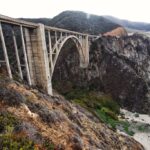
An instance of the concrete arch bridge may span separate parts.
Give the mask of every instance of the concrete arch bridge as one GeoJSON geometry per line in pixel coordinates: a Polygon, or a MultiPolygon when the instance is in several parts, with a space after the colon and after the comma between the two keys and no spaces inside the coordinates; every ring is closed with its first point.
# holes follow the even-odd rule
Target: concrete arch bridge
{"type": "Polygon", "coordinates": [[[13,79],[17,71],[17,76],[22,80],[26,80],[29,85],[37,86],[40,87],[49,94],[52,95],[52,82],[51,82],[56,63],[63,46],[68,40],[72,40],[75,44],[79,53],[80,67],[86,68],[89,63],[89,47],[90,41],[99,37],[95,36],[76,32],[58,28],[42,25],[44,24],[37,24],[17,19],[11,18],[6,16],[0,15],[0,67],[5,67],[8,75],[10,79],[13,79]]]}

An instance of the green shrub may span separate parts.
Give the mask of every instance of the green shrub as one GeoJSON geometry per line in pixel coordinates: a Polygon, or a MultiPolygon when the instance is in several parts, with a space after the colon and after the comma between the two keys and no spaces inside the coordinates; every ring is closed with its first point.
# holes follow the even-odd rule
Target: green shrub
{"type": "Polygon", "coordinates": [[[21,150],[19,149],[24,150],[34,150],[34,143],[35,142],[31,141],[25,137],[22,137],[18,138],[14,136],[16,135],[11,134],[13,135],[9,135],[5,134],[3,135],[1,135],[0,138],[0,149],[3,150],[8,150],[6,149],[13,150],[21,150]]]}
{"type": "Polygon", "coordinates": [[[28,150],[26,149],[31,150],[29,149],[33,150],[34,143],[26,138],[26,134],[21,134],[21,136],[18,136],[18,135],[14,133],[14,130],[20,123],[17,118],[10,113],[6,112],[1,112],[0,115],[0,134],[1,132],[0,137],[0,149],[5,150],[9,149],[10,150],[15,150],[23,148],[21,149],[26,150],[28,150]]]}
{"type": "Polygon", "coordinates": [[[73,89],[73,90],[69,92],[64,95],[66,98],[67,99],[72,100],[77,99],[81,99],[89,97],[88,96],[88,91],[86,89],[82,90],[84,89],[80,90],[82,89],[73,89]]]}
{"type": "Polygon", "coordinates": [[[74,99],[73,102],[75,102],[75,103],[80,105],[81,106],[85,108],[87,107],[86,102],[84,99],[80,100],[81,99],[74,99]]]}
{"type": "Polygon", "coordinates": [[[105,112],[102,110],[97,109],[96,111],[97,115],[101,121],[102,121],[114,129],[116,129],[116,127],[118,124],[118,120],[116,120],[114,119],[105,112]]]}
{"type": "Polygon", "coordinates": [[[127,130],[129,131],[125,133],[129,134],[128,135],[132,136],[136,133],[135,132],[131,130],[127,130]]]}
{"type": "Polygon", "coordinates": [[[97,104],[101,105],[101,107],[109,108],[109,110],[113,111],[115,113],[119,114],[120,110],[120,108],[118,104],[115,100],[113,100],[111,96],[105,95],[93,95],[95,96],[91,95],[90,94],[90,98],[95,101],[96,101],[97,104]]]}
{"type": "Polygon", "coordinates": [[[124,132],[131,136],[133,136],[135,134],[130,128],[130,123],[127,121],[120,121],[119,120],[118,125],[122,126],[124,132]]]}
{"type": "Polygon", "coordinates": [[[38,144],[31,140],[27,135],[25,131],[15,132],[15,128],[22,124],[21,123],[17,118],[10,113],[6,112],[0,112],[0,150],[53,150],[54,148],[53,144],[47,140],[44,140],[43,144],[41,144],[38,146],[37,146],[38,144]]]}
{"type": "Polygon", "coordinates": [[[0,133],[4,132],[8,129],[6,128],[13,128],[17,127],[18,124],[19,126],[19,121],[15,118],[17,117],[14,117],[11,113],[5,112],[0,112],[0,133]]]}
{"type": "Polygon", "coordinates": [[[54,145],[47,140],[45,140],[43,144],[43,147],[48,150],[54,150],[54,145]]]}
{"type": "Polygon", "coordinates": [[[118,118],[116,114],[108,108],[104,107],[102,107],[101,110],[103,112],[110,117],[115,120],[118,120],[118,118]]]}

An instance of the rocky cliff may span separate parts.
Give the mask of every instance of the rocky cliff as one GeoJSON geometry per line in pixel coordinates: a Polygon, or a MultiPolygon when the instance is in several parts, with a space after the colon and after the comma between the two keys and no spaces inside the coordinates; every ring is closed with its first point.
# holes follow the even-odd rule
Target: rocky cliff
{"type": "Polygon", "coordinates": [[[122,37],[118,38],[114,37],[102,37],[98,39],[91,44],[90,51],[90,61],[89,65],[87,69],[83,69],[79,67],[78,53],[77,52],[75,46],[68,48],[64,48],[61,53],[58,61],[56,67],[54,74],[53,81],[58,81],[63,84],[63,90],[70,88],[70,82],[72,83],[72,87],[82,87],[87,88],[93,90],[102,91],[110,95],[123,106],[130,110],[145,113],[150,113],[149,82],[150,84],[150,41],[147,37],[135,34],[136,35],[122,37]],[[69,86],[66,86],[68,82],[69,86]]]}

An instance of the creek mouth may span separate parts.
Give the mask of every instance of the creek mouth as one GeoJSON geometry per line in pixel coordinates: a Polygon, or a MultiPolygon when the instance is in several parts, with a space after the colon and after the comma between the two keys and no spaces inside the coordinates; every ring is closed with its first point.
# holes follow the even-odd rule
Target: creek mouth
{"type": "MultiPolygon", "coordinates": [[[[125,110],[126,109],[121,109],[120,111],[123,116],[124,116],[121,120],[127,121],[129,124],[128,129],[131,133],[132,131],[132,137],[139,142],[144,146],[145,150],[149,150],[150,148],[150,115],[145,114],[141,114],[134,112],[135,113],[125,110]]],[[[121,134],[126,134],[126,133],[123,128],[122,128],[118,126],[117,128],[119,132],[123,133],[121,134]]]]}

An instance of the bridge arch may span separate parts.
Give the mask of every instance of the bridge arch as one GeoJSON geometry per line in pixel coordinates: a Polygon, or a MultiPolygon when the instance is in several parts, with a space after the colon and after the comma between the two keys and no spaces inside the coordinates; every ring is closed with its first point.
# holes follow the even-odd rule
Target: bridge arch
{"type": "Polygon", "coordinates": [[[74,43],[77,49],[79,55],[79,59],[80,67],[82,67],[85,65],[83,64],[85,61],[85,56],[83,50],[83,48],[81,38],[80,40],[77,36],[73,35],[70,35],[66,37],[58,40],[54,46],[52,50],[52,52],[55,52],[56,50],[56,53],[54,57],[54,59],[52,63],[53,63],[53,68],[51,70],[51,78],[52,78],[54,71],[59,55],[60,54],[63,47],[66,43],[67,41],[72,40],[74,43]]]}

